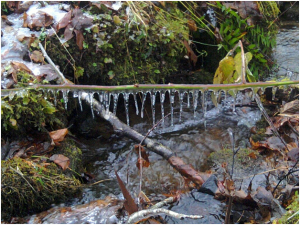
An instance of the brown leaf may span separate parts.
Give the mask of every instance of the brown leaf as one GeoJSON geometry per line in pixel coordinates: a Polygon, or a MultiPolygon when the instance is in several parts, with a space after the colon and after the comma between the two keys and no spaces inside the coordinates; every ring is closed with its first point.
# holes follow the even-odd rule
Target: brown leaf
{"type": "Polygon", "coordinates": [[[190,31],[197,31],[197,29],[198,29],[196,24],[194,20],[190,19],[189,19],[187,24],[189,28],[190,31]]]}
{"type": "Polygon", "coordinates": [[[88,17],[84,15],[83,14],[82,10],[78,8],[76,8],[73,10],[73,14],[72,14],[74,18],[72,20],[72,24],[74,28],[74,29],[79,30],[89,27],[93,24],[93,18],[88,17]]]}
{"type": "Polygon", "coordinates": [[[248,154],[249,157],[253,159],[257,159],[257,157],[255,153],[254,152],[250,152],[252,153],[248,154]]]}
{"type": "Polygon", "coordinates": [[[64,129],[60,129],[55,131],[49,132],[49,134],[52,140],[54,141],[55,145],[59,145],[59,142],[63,141],[65,137],[68,133],[68,129],[66,128],[64,129]]]}
{"type": "Polygon", "coordinates": [[[188,41],[184,40],[183,43],[187,50],[189,58],[193,63],[194,65],[195,66],[198,59],[194,52],[193,51],[190,47],[188,43],[188,41]]]}
{"type": "Polygon", "coordinates": [[[256,15],[260,15],[260,12],[257,3],[252,1],[233,1],[235,2],[225,3],[222,4],[229,8],[237,10],[238,14],[244,19],[248,17],[249,16],[256,15]]]}
{"type": "Polygon", "coordinates": [[[69,158],[61,154],[55,154],[51,156],[50,159],[52,161],[56,164],[58,165],[64,170],[68,168],[69,168],[70,160],[69,158]]]}
{"type": "Polygon", "coordinates": [[[28,27],[28,23],[27,18],[28,16],[26,12],[24,12],[23,17],[23,27],[26,27],[24,28],[28,27]]]}
{"type": "Polygon", "coordinates": [[[74,29],[72,24],[69,24],[65,29],[64,33],[64,37],[65,41],[67,41],[71,39],[74,35],[73,34],[74,29]]]}
{"type": "Polygon", "coordinates": [[[35,52],[34,50],[30,56],[31,59],[35,62],[44,62],[44,58],[42,52],[41,52],[37,50],[35,50],[35,52]]]}
{"type": "Polygon", "coordinates": [[[298,99],[293,101],[292,101],[285,104],[280,111],[281,114],[294,114],[299,113],[299,101],[298,99]]]}
{"type": "Polygon", "coordinates": [[[126,188],[126,187],[123,182],[119,176],[116,171],[115,172],[117,179],[119,185],[123,195],[126,200],[124,203],[125,210],[127,211],[130,216],[133,213],[138,211],[138,208],[130,194],[126,188]]]}
{"type": "Polygon", "coordinates": [[[65,14],[63,18],[58,22],[57,29],[58,30],[62,28],[64,28],[68,25],[69,25],[71,21],[72,11],[71,9],[69,12],[65,14]]]}
{"type": "Polygon", "coordinates": [[[52,24],[53,22],[53,17],[43,12],[39,11],[36,13],[34,13],[30,15],[27,15],[25,12],[23,18],[24,19],[23,26],[26,25],[26,27],[29,27],[30,29],[46,27],[52,24]]]}
{"type": "Polygon", "coordinates": [[[216,27],[214,33],[215,38],[216,36],[217,43],[219,43],[223,42],[223,38],[222,35],[221,35],[218,27],[216,27]]]}
{"type": "Polygon", "coordinates": [[[142,158],[138,158],[136,165],[138,169],[140,169],[140,165],[143,167],[149,167],[150,165],[150,163],[142,158]]]}
{"type": "Polygon", "coordinates": [[[32,72],[25,64],[18,62],[12,61],[14,62],[11,62],[12,67],[16,70],[19,71],[24,71],[30,74],[32,74],[32,72]]]}
{"type": "Polygon", "coordinates": [[[291,149],[287,154],[288,158],[288,159],[294,162],[296,162],[299,158],[299,149],[298,147],[296,148],[291,149]]]}
{"type": "Polygon", "coordinates": [[[135,152],[139,155],[139,148],[141,151],[141,156],[145,161],[145,163],[149,164],[149,165],[145,167],[148,167],[150,164],[149,160],[148,155],[146,152],[146,151],[143,146],[138,145],[135,145],[134,148],[135,152]],[[140,148],[138,147],[140,146],[140,148]]]}
{"type": "Polygon", "coordinates": [[[76,35],[76,43],[80,50],[84,49],[83,48],[83,43],[84,39],[82,31],[78,30],[74,30],[74,31],[76,35]]]}

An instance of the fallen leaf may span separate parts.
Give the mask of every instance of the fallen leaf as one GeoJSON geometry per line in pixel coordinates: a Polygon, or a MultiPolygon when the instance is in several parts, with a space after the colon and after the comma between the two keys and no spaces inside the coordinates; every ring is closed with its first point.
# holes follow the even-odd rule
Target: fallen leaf
{"type": "Polygon", "coordinates": [[[136,165],[139,170],[141,165],[144,169],[145,166],[146,168],[150,166],[150,163],[145,160],[142,158],[138,158],[136,165]]]}
{"type": "Polygon", "coordinates": [[[89,17],[88,17],[84,15],[83,14],[82,10],[76,7],[73,11],[73,15],[72,24],[75,30],[81,30],[85,28],[87,28],[93,25],[93,18],[89,17]]]}
{"type": "Polygon", "coordinates": [[[64,129],[60,129],[55,131],[49,132],[49,134],[52,140],[54,141],[55,145],[59,145],[59,142],[63,141],[65,137],[68,133],[68,129],[66,128],[64,129]]]}
{"type": "Polygon", "coordinates": [[[84,39],[82,31],[78,30],[74,30],[74,31],[76,35],[76,43],[80,50],[84,49],[83,48],[83,43],[84,39]]]}
{"type": "Polygon", "coordinates": [[[65,29],[64,33],[64,37],[65,41],[67,41],[71,39],[74,35],[73,34],[74,29],[72,24],[69,24],[65,29]]]}
{"type": "Polygon", "coordinates": [[[37,12],[30,15],[29,15],[25,13],[24,12],[23,21],[24,19],[23,24],[24,27],[28,27],[31,29],[35,29],[35,28],[39,29],[43,27],[47,27],[53,23],[53,17],[50,15],[44,12],[39,11],[37,12]]]}
{"type": "Polygon", "coordinates": [[[30,56],[31,59],[35,62],[44,62],[44,58],[42,52],[41,52],[37,50],[35,50],[35,52],[34,50],[30,56]]]}
{"type": "Polygon", "coordinates": [[[183,43],[185,47],[187,50],[189,58],[193,63],[194,65],[195,66],[198,59],[194,52],[190,47],[188,43],[188,41],[184,40],[183,43]]]}
{"type": "Polygon", "coordinates": [[[68,168],[69,168],[70,160],[69,158],[61,154],[55,154],[51,156],[50,159],[52,161],[56,164],[58,165],[64,170],[68,168]]]}
{"type": "Polygon", "coordinates": [[[252,153],[248,154],[249,157],[253,159],[257,159],[257,157],[255,153],[254,152],[250,152],[252,153]]]}
{"type": "Polygon", "coordinates": [[[198,29],[196,24],[194,20],[190,19],[189,19],[187,23],[188,26],[190,31],[197,31],[198,29]]]}
{"type": "Polygon", "coordinates": [[[72,10],[69,11],[69,12],[65,14],[63,18],[58,22],[57,26],[57,30],[67,27],[71,22],[72,12],[72,10]]]}
{"type": "Polygon", "coordinates": [[[125,210],[127,211],[130,216],[133,213],[138,211],[138,208],[136,204],[130,194],[126,188],[126,187],[123,182],[115,170],[115,174],[117,178],[117,180],[123,195],[126,200],[124,203],[125,210]]]}

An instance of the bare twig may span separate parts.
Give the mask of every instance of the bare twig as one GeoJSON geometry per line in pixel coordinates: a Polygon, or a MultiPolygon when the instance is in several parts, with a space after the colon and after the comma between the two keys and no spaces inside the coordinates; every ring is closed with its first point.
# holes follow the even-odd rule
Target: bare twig
{"type": "Polygon", "coordinates": [[[18,169],[18,168],[17,166],[17,170],[13,168],[10,166],[10,170],[11,169],[22,177],[32,189],[35,193],[36,191],[29,182],[24,176],[22,172],[18,169]]]}
{"type": "MultiPolygon", "coordinates": [[[[287,150],[288,148],[288,146],[287,145],[278,132],[268,115],[263,106],[258,95],[259,94],[255,94],[255,99],[259,108],[262,113],[264,117],[271,127],[271,129],[274,135],[280,139],[280,140],[286,148],[287,150]]],[[[281,150],[280,151],[280,152],[283,156],[284,152],[281,150]]]]}
{"type": "MultiPolygon", "coordinates": [[[[155,128],[156,127],[168,116],[170,115],[170,113],[168,114],[154,125],[148,132],[145,136],[141,141],[139,145],[139,159],[141,159],[142,158],[141,153],[141,147],[143,142],[148,136],[155,128]]],[[[139,192],[141,192],[142,186],[142,163],[139,164],[140,168],[139,167],[140,175],[140,180],[139,184],[140,188],[139,187],[139,192]]],[[[139,203],[139,198],[138,201],[139,203]]]]}
{"type": "Polygon", "coordinates": [[[63,82],[64,84],[68,84],[69,83],[64,76],[60,71],[55,65],[51,59],[46,52],[44,48],[40,42],[39,45],[39,46],[44,56],[47,60],[48,62],[53,68],[59,76],[63,82]]]}
{"type": "Polygon", "coordinates": [[[136,212],[131,215],[126,223],[128,224],[132,224],[137,222],[143,219],[147,218],[151,216],[156,216],[161,214],[165,214],[171,217],[173,217],[179,219],[187,218],[196,219],[200,219],[204,217],[200,215],[188,215],[182,214],[165,209],[161,208],[157,208],[159,209],[153,209],[143,210],[136,212]]]}
{"type": "Polygon", "coordinates": [[[163,206],[168,204],[170,203],[174,203],[172,202],[176,201],[177,198],[175,197],[169,197],[169,198],[162,200],[164,201],[159,202],[151,207],[151,209],[155,209],[163,207],[163,206]]]}
{"type": "Polygon", "coordinates": [[[293,170],[299,162],[299,157],[297,161],[293,166],[284,177],[281,178],[272,192],[273,196],[275,192],[275,191],[278,187],[282,180],[284,180],[286,177],[295,172],[299,170],[293,170]]]}
{"type": "Polygon", "coordinates": [[[242,65],[242,83],[245,84],[246,84],[246,75],[245,70],[246,72],[245,56],[242,42],[243,41],[239,40],[239,45],[241,49],[242,65]]]}

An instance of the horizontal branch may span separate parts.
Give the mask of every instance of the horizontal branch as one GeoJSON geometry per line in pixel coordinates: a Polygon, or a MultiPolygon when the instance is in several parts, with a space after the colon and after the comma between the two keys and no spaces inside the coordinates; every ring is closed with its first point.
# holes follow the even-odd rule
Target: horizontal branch
{"type": "Polygon", "coordinates": [[[74,85],[70,84],[60,85],[43,85],[37,84],[31,85],[25,88],[7,89],[2,89],[1,92],[5,94],[11,91],[15,91],[27,89],[40,89],[67,90],[102,91],[108,91],[112,92],[117,91],[136,91],[136,92],[148,90],[166,90],[170,89],[183,90],[200,90],[204,91],[209,90],[215,91],[220,90],[230,90],[234,89],[239,90],[243,90],[249,88],[264,88],[276,86],[299,85],[299,81],[282,81],[280,82],[257,82],[242,84],[243,83],[235,84],[145,84],[131,85],[109,86],[85,85],[74,85]]]}

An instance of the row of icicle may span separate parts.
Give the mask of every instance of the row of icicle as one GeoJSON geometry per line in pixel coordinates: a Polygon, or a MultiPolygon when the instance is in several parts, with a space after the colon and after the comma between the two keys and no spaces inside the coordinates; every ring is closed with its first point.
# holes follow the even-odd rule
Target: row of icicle
{"type": "MultiPolygon", "coordinates": [[[[180,110],[179,117],[179,123],[182,119],[183,104],[184,98],[186,95],[187,106],[189,109],[192,103],[194,114],[194,118],[196,118],[196,110],[198,106],[199,93],[200,91],[202,109],[204,118],[206,117],[207,105],[207,100],[209,97],[209,91],[195,90],[180,90],[171,89],[167,90],[155,90],[141,91],[132,93],[128,92],[113,92],[101,91],[97,92],[93,91],[86,91],[89,97],[90,105],[92,116],[94,119],[93,102],[96,93],[99,97],[99,101],[103,106],[106,112],[108,112],[112,101],[113,103],[113,113],[116,115],[119,96],[122,94],[124,101],[127,125],[129,126],[129,98],[131,94],[133,97],[136,111],[136,115],[140,115],[142,119],[144,116],[144,111],[147,95],[150,95],[151,107],[152,113],[153,125],[158,121],[155,121],[155,110],[156,96],[159,95],[161,107],[162,124],[164,125],[164,121],[165,113],[164,104],[166,97],[167,91],[169,95],[170,111],[170,123],[172,127],[174,124],[174,113],[175,95],[177,94],[179,101],[179,106],[180,110]],[[137,95],[140,94],[142,103],[141,110],[139,111],[137,95]],[[190,96],[192,96],[192,102],[190,100],[190,96]]],[[[57,106],[57,97],[61,91],[63,100],[65,107],[67,111],[69,95],[70,90],[59,90],[47,89],[48,94],[45,96],[53,95],[54,101],[55,106],[57,106]]],[[[81,95],[84,91],[72,90],[73,94],[72,98],[78,98],[78,100],[81,111],[83,110],[82,104],[81,95]]],[[[233,112],[235,111],[236,97],[238,91],[233,89],[230,93],[233,97],[234,101],[233,104],[233,112]]],[[[265,88],[252,88],[252,100],[254,100],[255,93],[257,93],[260,89],[263,93],[265,88]]],[[[272,87],[272,99],[275,100],[275,94],[278,88],[279,87],[272,87]]],[[[221,91],[211,91],[215,93],[214,94],[215,102],[218,102],[217,99],[221,91]]],[[[227,91],[222,91],[226,100],[227,91]]],[[[218,104],[217,107],[219,109],[218,104]]]]}

